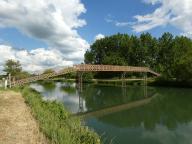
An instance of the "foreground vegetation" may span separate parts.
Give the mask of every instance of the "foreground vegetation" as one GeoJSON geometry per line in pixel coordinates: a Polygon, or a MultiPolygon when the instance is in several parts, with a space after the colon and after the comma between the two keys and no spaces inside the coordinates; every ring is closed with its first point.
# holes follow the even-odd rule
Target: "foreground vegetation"
{"type": "Polygon", "coordinates": [[[98,135],[94,132],[89,129],[87,128],[89,127],[82,126],[82,123],[79,118],[71,117],[70,118],[69,112],[67,112],[62,104],[56,102],[44,101],[42,99],[40,94],[32,89],[28,87],[26,87],[22,90],[22,94],[25,99],[26,103],[31,107],[32,112],[34,116],[37,120],[39,124],[40,128],[40,129],[50,141],[51,143],[56,144],[100,144],[100,139],[98,135]]]}

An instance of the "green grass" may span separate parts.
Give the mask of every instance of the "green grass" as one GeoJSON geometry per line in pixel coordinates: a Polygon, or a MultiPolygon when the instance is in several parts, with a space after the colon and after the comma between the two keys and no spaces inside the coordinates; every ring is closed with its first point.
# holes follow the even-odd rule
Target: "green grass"
{"type": "Polygon", "coordinates": [[[70,115],[68,111],[64,108],[63,104],[61,104],[57,102],[43,101],[40,94],[37,92],[28,87],[24,87],[22,91],[22,94],[25,99],[25,102],[31,107],[32,113],[39,123],[40,129],[50,141],[50,143],[57,144],[100,144],[100,138],[95,132],[91,130],[87,127],[82,125],[82,123],[80,119],[76,117],[70,117],[70,115]]]}

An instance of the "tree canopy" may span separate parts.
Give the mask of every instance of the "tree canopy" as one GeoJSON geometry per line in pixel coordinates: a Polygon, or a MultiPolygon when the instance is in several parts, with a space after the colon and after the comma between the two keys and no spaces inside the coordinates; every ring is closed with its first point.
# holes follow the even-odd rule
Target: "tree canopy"
{"type": "Polygon", "coordinates": [[[8,74],[12,74],[10,75],[16,78],[16,79],[20,79],[29,77],[30,75],[28,72],[24,71],[22,71],[22,69],[21,65],[19,61],[15,61],[11,59],[10,59],[6,61],[4,67],[4,71],[8,74]]]}
{"type": "Polygon", "coordinates": [[[169,79],[175,78],[178,80],[188,80],[192,79],[192,39],[182,36],[178,36],[174,37],[171,33],[164,33],[160,38],[156,38],[152,36],[148,33],[144,33],[139,36],[130,35],[126,34],[122,34],[118,33],[118,34],[106,37],[102,39],[97,40],[91,45],[90,49],[86,51],[85,56],[85,60],[84,60],[86,64],[103,64],[118,65],[141,66],[145,66],[149,67],[155,71],[161,73],[164,78],[169,79]]]}
{"type": "Polygon", "coordinates": [[[15,61],[11,59],[6,61],[4,66],[4,70],[7,74],[11,74],[12,76],[16,76],[18,74],[22,71],[22,69],[21,65],[19,61],[15,61]]]}

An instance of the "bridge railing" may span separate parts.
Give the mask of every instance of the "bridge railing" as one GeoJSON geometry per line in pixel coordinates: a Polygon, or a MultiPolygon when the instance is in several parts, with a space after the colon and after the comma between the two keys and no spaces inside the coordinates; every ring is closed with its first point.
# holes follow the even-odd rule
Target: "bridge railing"
{"type": "Polygon", "coordinates": [[[74,68],[78,71],[117,71],[122,72],[120,71],[125,72],[149,72],[149,68],[145,67],[141,67],[127,66],[121,66],[105,65],[94,65],[86,64],[82,64],[80,65],[74,65],[74,68]]]}
{"type": "Polygon", "coordinates": [[[39,80],[48,79],[48,78],[57,76],[62,75],[68,73],[77,71],[78,72],[82,72],[91,71],[89,72],[96,71],[103,71],[120,72],[149,72],[157,76],[159,76],[161,75],[151,70],[147,67],[141,67],[127,66],[123,66],[105,65],[97,65],[85,64],[81,64],[79,65],[74,65],[73,67],[69,67],[64,69],[57,72],[50,73],[46,74],[42,74],[38,75],[23,79],[15,81],[14,80],[14,85],[22,85],[26,83],[28,83],[39,80]]]}
{"type": "Polygon", "coordinates": [[[76,70],[72,67],[67,67],[69,68],[66,68],[57,72],[50,73],[44,74],[42,74],[38,75],[23,79],[15,81],[14,84],[15,85],[22,85],[26,83],[28,83],[39,80],[48,79],[48,78],[58,76],[64,74],[69,73],[73,71],[74,71],[76,70]]]}

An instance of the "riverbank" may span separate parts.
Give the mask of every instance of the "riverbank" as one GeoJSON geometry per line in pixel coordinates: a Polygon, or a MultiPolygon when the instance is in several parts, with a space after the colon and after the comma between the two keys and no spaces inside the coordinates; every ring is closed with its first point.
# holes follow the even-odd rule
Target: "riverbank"
{"type": "Polygon", "coordinates": [[[63,104],[58,103],[54,101],[54,102],[43,101],[41,95],[37,92],[28,87],[21,89],[16,89],[17,92],[12,91],[8,90],[0,90],[0,143],[4,143],[6,144],[10,143],[29,144],[35,144],[33,143],[40,144],[48,143],[55,144],[100,144],[100,137],[96,133],[85,126],[83,126],[82,122],[79,118],[75,117],[71,118],[69,112],[64,108],[63,104]]]}
{"type": "MultiPolygon", "coordinates": [[[[121,86],[122,84],[122,79],[90,79],[88,80],[83,80],[83,83],[92,83],[101,85],[112,86],[121,86]]],[[[126,84],[127,85],[143,85],[144,83],[143,81],[145,80],[142,78],[135,78],[133,79],[124,79],[124,81],[126,84]]],[[[51,80],[58,82],[76,82],[76,79],[51,79],[50,81],[53,81],[51,80]]],[[[153,78],[149,78],[147,81],[151,82],[155,80],[153,78]]],[[[49,82],[49,80],[47,81],[49,82]]]]}
{"type": "Polygon", "coordinates": [[[162,87],[168,87],[183,88],[192,88],[192,81],[184,81],[170,80],[165,80],[157,79],[153,81],[149,81],[148,84],[149,86],[162,87]]]}
{"type": "MultiPolygon", "coordinates": [[[[147,84],[148,86],[161,87],[185,88],[192,88],[192,80],[186,81],[180,81],[173,79],[164,79],[160,77],[161,78],[148,78],[147,80],[147,84]]],[[[84,80],[83,83],[91,83],[100,85],[105,86],[122,86],[122,79],[92,79],[88,80],[84,80]]],[[[145,84],[143,78],[134,78],[130,79],[126,78],[125,80],[124,78],[124,84],[129,85],[137,86],[141,85],[140,86],[145,84]]],[[[76,79],[52,79],[47,81],[48,82],[52,81],[63,82],[76,82],[76,79]]]]}
{"type": "Polygon", "coordinates": [[[45,144],[48,142],[47,141],[43,134],[39,131],[39,127],[36,121],[31,114],[30,109],[27,107],[21,94],[17,92],[6,90],[8,91],[4,91],[0,90],[0,143],[3,144],[45,144]]]}
{"type": "Polygon", "coordinates": [[[58,103],[54,101],[52,102],[48,101],[44,101],[43,102],[42,97],[39,93],[32,89],[28,87],[26,87],[21,91],[26,103],[29,105],[32,111],[34,117],[35,117],[39,124],[40,129],[51,142],[51,143],[58,144],[100,144],[100,139],[98,135],[87,127],[83,126],[81,121],[79,118],[75,117],[70,117],[70,113],[64,108],[63,104],[58,103]]]}

